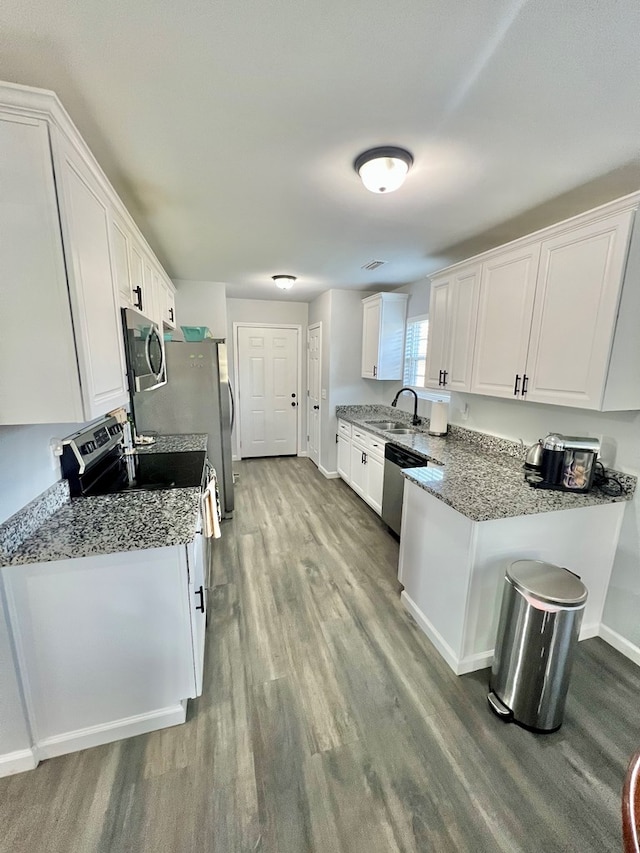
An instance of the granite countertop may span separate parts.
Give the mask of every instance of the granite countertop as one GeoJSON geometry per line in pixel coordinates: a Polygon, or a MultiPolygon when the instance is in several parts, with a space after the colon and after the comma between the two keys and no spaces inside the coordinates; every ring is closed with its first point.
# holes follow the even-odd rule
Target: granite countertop
{"type": "Polygon", "coordinates": [[[172,435],[158,435],[153,444],[136,444],[136,451],[141,454],[172,452],[187,452],[192,451],[207,450],[208,434],[174,434],[172,435]]]}
{"type": "MultiPolygon", "coordinates": [[[[453,426],[446,437],[431,437],[426,431],[411,435],[393,436],[369,425],[366,421],[387,419],[410,424],[411,416],[403,411],[383,406],[339,406],[336,410],[337,417],[379,435],[395,445],[408,448],[434,464],[424,468],[409,469],[403,473],[407,479],[474,521],[483,521],[632,500],[637,478],[617,471],[608,472],[621,481],[625,490],[620,497],[608,496],[596,489],[584,494],[536,489],[525,483],[523,475],[523,450],[517,443],[453,426]]],[[[428,422],[418,428],[427,431],[428,422]]]]}
{"type": "Polygon", "coordinates": [[[187,544],[193,541],[199,527],[200,488],[194,487],[153,491],[138,491],[102,496],[75,498],[65,503],[40,525],[10,554],[0,556],[0,565],[13,565],[53,561],[95,555],[187,544]]]}

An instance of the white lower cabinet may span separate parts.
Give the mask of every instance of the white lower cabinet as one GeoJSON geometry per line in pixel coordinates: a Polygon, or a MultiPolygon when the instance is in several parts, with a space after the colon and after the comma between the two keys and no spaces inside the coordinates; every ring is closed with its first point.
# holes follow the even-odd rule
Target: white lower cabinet
{"type": "Polygon", "coordinates": [[[353,427],[345,421],[338,421],[338,472],[343,480],[348,483],[355,492],[372,507],[376,513],[381,515],[384,471],[384,454],[385,440],[358,427],[353,427]]]}
{"type": "Polygon", "coordinates": [[[201,694],[206,622],[206,598],[202,536],[188,546],[169,547],[2,568],[10,621],[33,741],[35,761],[184,722],[187,699],[201,694]]]}
{"type": "Polygon", "coordinates": [[[337,467],[338,473],[342,479],[348,482],[350,481],[351,459],[350,460],[351,448],[350,438],[346,438],[345,436],[338,434],[337,461],[337,467]]]}
{"type": "Polygon", "coordinates": [[[616,551],[625,504],[617,503],[478,522],[473,521],[410,481],[405,480],[400,545],[398,578],[404,589],[401,598],[404,605],[456,674],[462,674],[489,666],[492,662],[506,568],[517,559],[538,559],[566,568],[580,576],[589,591],[581,627],[580,640],[598,635],[610,576],[616,551]]]}

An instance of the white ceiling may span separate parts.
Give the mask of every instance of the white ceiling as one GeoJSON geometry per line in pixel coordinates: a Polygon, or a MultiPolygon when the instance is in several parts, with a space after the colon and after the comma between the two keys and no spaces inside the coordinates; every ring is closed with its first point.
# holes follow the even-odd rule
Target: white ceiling
{"type": "Polygon", "coordinates": [[[285,298],[308,300],[329,287],[386,288],[414,281],[448,262],[640,187],[640,2],[630,0],[292,0],[3,0],[0,12],[0,79],[55,89],[159,257],[174,278],[227,282],[230,297],[282,298],[269,279],[275,273],[297,274],[299,282],[285,298]],[[353,158],[366,148],[392,143],[410,149],[416,161],[403,188],[391,196],[373,195],[364,189],[352,168],[353,158]],[[374,273],[360,268],[373,258],[388,262],[374,273]]]}

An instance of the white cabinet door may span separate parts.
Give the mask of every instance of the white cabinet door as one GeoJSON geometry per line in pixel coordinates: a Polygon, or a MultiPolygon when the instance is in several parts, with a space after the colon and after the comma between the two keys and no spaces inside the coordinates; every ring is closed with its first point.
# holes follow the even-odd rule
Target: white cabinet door
{"type": "Polygon", "coordinates": [[[129,240],[125,226],[120,222],[119,218],[112,215],[110,221],[110,237],[113,272],[121,306],[129,308],[132,304],[131,279],[129,265],[129,240]]]}
{"type": "Polygon", "coordinates": [[[45,758],[117,739],[120,726],[129,732],[135,718],[150,731],[159,712],[176,706],[193,692],[193,663],[187,590],[185,547],[179,546],[3,568],[2,572],[27,707],[39,758],[45,758]]]}
{"type": "Polygon", "coordinates": [[[476,393],[505,397],[520,397],[525,370],[540,251],[540,244],[536,243],[495,256],[483,264],[480,291],[479,307],[471,390],[476,393]]]}
{"type": "Polygon", "coordinates": [[[367,469],[364,461],[366,448],[362,445],[352,442],[351,447],[350,478],[350,486],[361,498],[366,499],[368,487],[367,478],[367,469]]]}
{"type": "Polygon", "coordinates": [[[144,276],[144,267],[143,254],[142,250],[137,243],[132,239],[130,242],[130,272],[132,299],[133,307],[143,312],[146,304],[146,298],[144,276]]]}
{"type": "Polygon", "coordinates": [[[171,329],[175,329],[177,324],[175,309],[175,290],[166,282],[164,283],[165,289],[165,312],[163,318],[164,326],[171,329]]]}
{"type": "Polygon", "coordinates": [[[585,408],[600,408],[603,397],[633,213],[627,212],[595,222],[543,242],[541,252],[539,280],[534,311],[526,373],[528,377],[526,398],[533,401],[585,408]]]}
{"type": "Polygon", "coordinates": [[[0,424],[22,424],[76,422],[85,420],[83,411],[68,291],[47,122],[0,113],[0,314],[3,318],[0,336],[0,424]]]}
{"type": "Polygon", "coordinates": [[[338,434],[337,463],[337,469],[340,476],[345,482],[350,483],[351,455],[351,440],[342,435],[338,434]]]}
{"type": "Polygon", "coordinates": [[[62,191],[61,217],[76,341],[86,419],[91,420],[129,401],[125,375],[123,343],[118,300],[114,284],[109,247],[109,211],[101,191],[94,178],[69,143],[59,138],[57,170],[62,191]]]}
{"type": "Polygon", "coordinates": [[[470,267],[461,269],[456,272],[451,283],[450,315],[448,327],[447,355],[445,365],[444,387],[451,391],[471,391],[471,385],[475,339],[479,297],[481,264],[476,264],[470,267]]]}
{"type": "Polygon", "coordinates": [[[377,297],[363,302],[363,332],[362,355],[362,378],[377,378],[378,368],[379,347],[381,328],[381,313],[382,307],[381,300],[377,297]]]}
{"type": "Polygon", "coordinates": [[[384,471],[384,458],[368,453],[366,456],[367,478],[367,501],[379,516],[382,510],[383,485],[384,471]]]}
{"type": "Polygon", "coordinates": [[[429,315],[429,326],[425,375],[425,387],[443,390],[443,374],[446,368],[448,353],[449,325],[451,290],[450,292],[451,276],[432,280],[431,285],[429,315]]]}
{"type": "Polygon", "coordinates": [[[189,572],[188,588],[189,592],[194,674],[194,691],[188,694],[189,698],[201,695],[202,691],[206,634],[207,597],[205,556],[206,551],[202,534],[197,534],[195,539],[187,548],[187,557],[189,572]]]}

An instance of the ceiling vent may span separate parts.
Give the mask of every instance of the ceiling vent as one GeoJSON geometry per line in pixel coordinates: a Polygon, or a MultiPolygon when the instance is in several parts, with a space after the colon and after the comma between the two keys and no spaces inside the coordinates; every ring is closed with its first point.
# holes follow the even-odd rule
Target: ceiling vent
{"type": "Polygon", "coordinates": [[[385,261],[377,260],[372,260],[361,267],[361,269],[372,271],[385,264],[385,261]]]}

